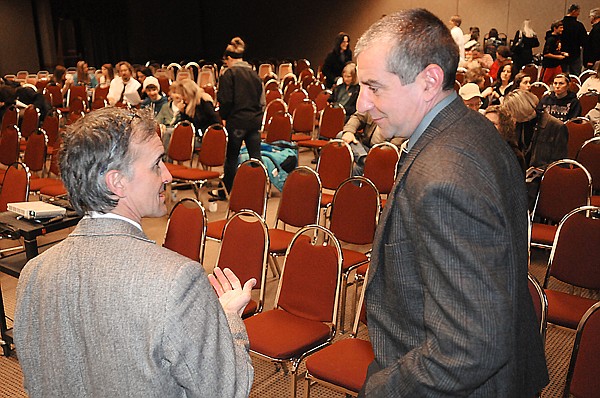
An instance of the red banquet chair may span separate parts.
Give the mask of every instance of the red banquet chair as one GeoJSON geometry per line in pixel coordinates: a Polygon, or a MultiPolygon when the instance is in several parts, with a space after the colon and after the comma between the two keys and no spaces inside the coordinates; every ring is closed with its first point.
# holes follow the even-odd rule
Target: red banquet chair
{"type": "Polygon", "coordinates": [[[286,259],[282,270],[275,301],[274,309],[260,313],[244,320],[249,338],[251,355],[282,365],[286,371],[291,373],[291,397],[296,395],[297,370],[304,357],[330,344],[336,333],[341,281],[342,254],[339,243],[331,232],[319,225],[311,225],[300,229],[294,236],[286,252],[286,259]]]}
{"type": "Polygon", "coordinates": [[[204,255],[207,219],[205,210],[200,202],[191,198],[184,198],[177,202],[171,211],[167,223],[163,247],[167,248],[195,261],[202,262],[204,255]]]}

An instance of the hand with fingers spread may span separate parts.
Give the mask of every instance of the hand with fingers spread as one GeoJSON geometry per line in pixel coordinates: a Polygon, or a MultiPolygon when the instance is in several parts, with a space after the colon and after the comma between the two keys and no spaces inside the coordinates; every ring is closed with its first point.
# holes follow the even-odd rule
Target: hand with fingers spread
{"type": "Polygon", "coordinates": [[[256,279],[252,278],[245,283],[242,288],[240,281],[234,273],[228,267],[222,270],[217,267],[212,274],[207,276],[216,293],[223,308],[226,313],[236,313],[241,316],[245,307],[251,299],[251,291],[256,283],[256,279]]]}

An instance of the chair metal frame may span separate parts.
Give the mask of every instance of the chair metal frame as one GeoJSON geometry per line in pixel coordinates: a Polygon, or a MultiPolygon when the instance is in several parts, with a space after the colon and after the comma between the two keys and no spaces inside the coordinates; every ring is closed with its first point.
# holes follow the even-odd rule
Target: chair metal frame
{"type": "MultiPolygon", "coordinates": [[[[202,205],[198,200],[191,198],[183,198],[174,205],[169,214],[165,231],[163,247],[167,248],[174,251],[195,261],[202,263],[204,258],[205,246],[206,239],[207,219],[206,211],[202,205]],[[169,233],[172,229],[172,217],[178,209],[188,203],[196,206],[200,213],[202,220],[202,224],[200,234],[200,239],[197,258],[194,258],[189,256],[182,252],[176,250],[176,247],[171,246],[167,241],[169,238],[169,233]]],[[[184,238],[189,238],[189,234],[184,237],[180,236],[179,239],[184,238]]],[[[186,218],[186,222],[193,221],[186,218]]]]}
{"type": "Polygon", "coordinates": [[[321,207],[326,211],[331,204],[335,191],[341,183],[352,175],[353,162],[354,162],[353,154],[348,144],[340,139],[335,139],[329,141],[326,145],[321,148],[321,152],[317,164],[316,170],[321,179],[322,185],[322,190],[334,191],[331,193],[327,192],[323,192],[321,196],[321,207]],[[339,157],[339,152],[344,152],[345,156],[347,153],[347,164],[334,163],[329,154],[333,153],[337,155],[335,159],[339,157]]]}
{"type": "Polygon", "coordinates": [[[539,332],[545,346],[545,341],[547,328],[547,324],[548,302],[546,295],[543,288],[537,280],[532,274],[528,272],[528,285],[530,294],[533,300],[538,300],[540,310],[538,315],[537,311],[537,307],[534,302],[534,307],[536,310],[536,314],[539,319],[539,332]]]}
{"type": "MultiPolygon", "coordinates": [[[[342,254],[340,245],[336,237],[327,229],[318,225],[309,225],[300,229],[293,237],[286,251],[285,260],[282,270],[276,295],[274,308],[256,315],[245,320],[250,340],[250,354],[255,357],[267,360],[283,367],[285,374],[291,373],[291,396],[296,397],[297,380],[305,375],[298,375],[297,371],[302,360],[307,356],[326,346],[330,345],[337,332],[336,325],[338,321],[338,313],[341,284],[342,262],[342,254]],[[333,305],[331,309],[331,319],[324,320],[316,319],[315,313],[304,316],[291,313],[280,306],[281,302],[282,291],[289,289],[286,283],[286,268],[290,268],[296,262],[297,244],[303,244],[307,242],[314,247],[333,247],[337,256],[336,277],[333,305]],[[292,318],[301,319],[312,324],[323,324],[329,327],[329,334],[324,342],[313,342],[310,347],[287,358],[276,358],[252,349],[252,340],[250,323],[260,322],[261,317],[270,315],[274,311],[283,311],[292,318]],[[325,238],[320,239],[319,234],[325,238]],[[288,369],[288,362],[291,367],[288,369]]],[[[326,285],[321,285],[324,290],[326,285]]]]}

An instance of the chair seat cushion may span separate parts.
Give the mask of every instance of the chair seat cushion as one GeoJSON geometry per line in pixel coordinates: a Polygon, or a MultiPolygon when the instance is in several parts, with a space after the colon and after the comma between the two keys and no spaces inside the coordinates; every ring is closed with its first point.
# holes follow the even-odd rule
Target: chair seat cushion
{"type": "Polygon", "coordinates": [[[369,365],[374,359],[374,355],[372,347],[369,341],[354,338],[348,338],[337,342],[309,356],[306,361],[306,366],[308,373],[319,379],[336,385],[355,392],[360,391],[366,379],[367,369],[369,365]]]}
{"type": "Polygon", "coordinates": [[[203,170],[194,168],[186,168],[179,169],[174,169],[171,173],[174,179],[178,179],[192,181],[196,181],[214,179],[219,178],[220,173],[216,171],[203,170]]]}
{"type": "Polygon", "coordinates": [[[165,163],[166,168],[168,169],[171,174],[174,170],[184,169],[186,166],[178,164],[169,163],[165,163]]]}
{"type": "Polygon", "coordinates": [[[207,223],[207,231],[206,235],[208,238],[212,238],[217,240],[221,240],[222,234],[227,221],[228,220],[224,219],[222,220],[218,220],[207,223]]]}
{"type": "Polygon", "coordinates": [[[293,133],[291,137],[292,141],[304,141],[309,140],[311,139],[310,135],[305,134],[301,133],[293,133]]]}
{"type": "Polygon", "coordinates": [[[55,178],[40,178],[34,175],[33,174],[30,180],[30,192],[37,192],[44,187],[50,186],[53,185],[64,186],[62,182],[62,180],[55,178]]]}
{"type": "Polygon", "coordinates": [[[327,140],[302,140],[298,142],[298,146],[310,148],[321,148],[330,142],[327,140]]]}
{"type": "Polygon", "coordinates": [[[548,303],[548,313],[547,317],[548,321],[555,324],[573,329],[577,329],[578,324],[587,310],[598,301],[558,291],[549,289],[545,289],[548,303]]]}
{"type": "Polygon", "coordinates": [[[326,193],[322,193],[321,198],[320,207],[328,207],[332,203],[334,195],[326,193]]]}
{"type": "Polygon", "coordinates": [[[356,269],[356,275],[357,275],[364,278],[368,269],[370,262],[368,262],[360,266],[356,269]]]}
{"type": "Polygon", "coordinates": [[[555,235],[557,230],[557,226],[538,223],[532,223],[531,242],[541,244],[552,246],[553,244],[555,235]]]}
{"type": "Polygon", "coordinates": [[[61,180],[59,184],[55,184],[49,185],[43,187],[39,190],[40,194],[48,196],[54,196],[52,197],[67,195],[67,190],[61,180]]]}
{"type": "Polygon", "coordinates": [[[367,256],[363,253],[353,250],[346,249],[342,249],[343,259],[342,267],[345,272],[360,265],[368,262],[369,260],[367,256]]]}
{"type": "Polygon", "coordinates": [[[278,228],[273,229],[269,228],[268,232],[269,236],[269,253],[284,254],[292,239],[296,232],[286,231],[278,228]]]}
{"type": "Polygon", "coordinates": [[[594,206],[600,206],[600,195],[595,195],[591,197],[591,205],[594,206]]]}
{"type": "Polygon", "coordinates": [[[298,317],[280,309],[273,309],[244,320],[248,334],[251,350],[278,359],[289,359],[297,357],[303,353],[327,341],[331,332],[329,326],[321,322],[298,317]]]}

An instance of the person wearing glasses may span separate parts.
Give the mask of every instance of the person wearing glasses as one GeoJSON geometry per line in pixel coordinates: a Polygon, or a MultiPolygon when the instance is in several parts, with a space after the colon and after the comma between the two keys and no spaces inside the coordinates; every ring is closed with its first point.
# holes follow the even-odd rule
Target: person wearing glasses
{"type": "Polygon", "coordinates": [[[167,212],[164,187],[173,179],[163,162],[164,150],[150,109],[134,114],[125,109],[110,107],[92,112],[69,127],[64,136],[59,158],[61,175],[74,208],[84,216],[72,233],[64,240],[28,262],[22,271],[17,288],[14,330],[14,339],[24,376],[24,386],[30,397],[186,397],[248,397],[253,379],[253,369],[248,352],[248,340],[241,314],[250,297],[251,290],[256,281],[252,279],[242,285],[231,271],[217,269],[207,278],[202,265],[156,244],[144,234],[141,225],[143,217],[163,217],[167,212]]]}

